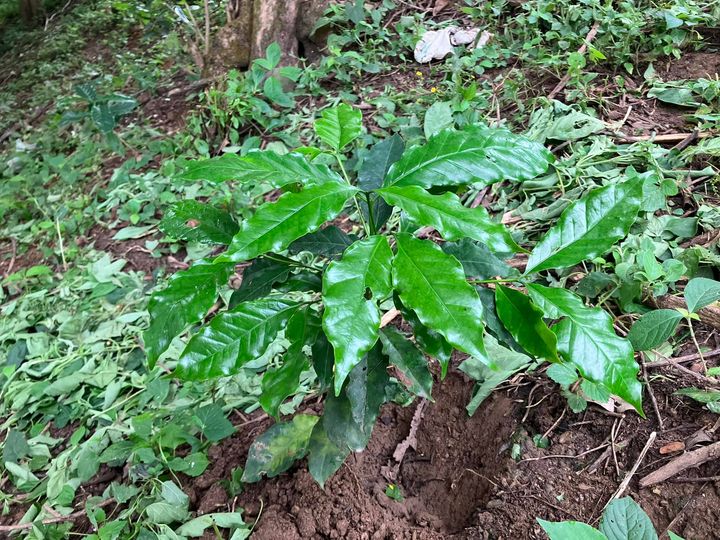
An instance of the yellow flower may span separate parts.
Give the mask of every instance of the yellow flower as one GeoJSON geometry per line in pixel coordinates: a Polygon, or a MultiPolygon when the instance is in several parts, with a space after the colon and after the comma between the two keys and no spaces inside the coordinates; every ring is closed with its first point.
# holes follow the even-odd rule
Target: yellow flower
{"type": "Polygon", "coordinates": [[[416,71],[416,73],[415,73],[417,77],[423,77],[423,73],[420,71],[416,71]]]}
{"type": "Polygon", "coordinates": [[[431,93],[435,93],[437,92],[437,88],[435,87],[433,87],[430,89],[431,93]]]}

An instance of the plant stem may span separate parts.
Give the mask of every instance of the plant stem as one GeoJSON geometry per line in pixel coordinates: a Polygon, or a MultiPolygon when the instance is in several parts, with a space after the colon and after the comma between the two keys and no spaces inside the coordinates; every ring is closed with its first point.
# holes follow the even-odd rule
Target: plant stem
{"type": "Polygon", "coordinates": [[[368,210],[368,219],[370,227],[370,233],[374,236],[377,232],[374,215],[373,214],[373,207],[371,202],[370,193],[365,192],[365,197],[368,210]]]}
{"type": "Polygon", "coordinates": [[[56,217],[55,222],[56,230],[58,238],[58,244],[62,260],[63,266],[64,271],[67,272],[68,268],[67,269],[67,264],[64,252],[64,248],[62,236],[59,225],[59,221],[56,217]]]}
{"type": "MultiPolygon", "coordinates": [[[[353,198],[356,207],[365,232],[366,236],[373,234],[371,228],[366,221],[357,195],[356,194],[353,198]]],[[[333,153],[333,154],[337,161],[341,170],[343,177],[348,185],[352,185],[350,181],[340,155],[337,153],[333,153]]],[[[370,212],[369,205],[368,207],[368,208],[370,212]]]]}
{"type": "Polygon", "coordinates": [[[516,283],[522,281],[519,279],[508,278],[506,279],[500,279],[478,280],[472,279],[466,280],[470,283],[475,284],[484,284],[507,283],[516,283]]]}
{"type": "Polygon", "coordinates": [[[691,337],[696,348],[700,359],[703,365],[704,372],[707,372],[707,365],[699,344],[698,342],[693,328],[692,321],[689,317],[687,320],[690,333],[691,337]]]}

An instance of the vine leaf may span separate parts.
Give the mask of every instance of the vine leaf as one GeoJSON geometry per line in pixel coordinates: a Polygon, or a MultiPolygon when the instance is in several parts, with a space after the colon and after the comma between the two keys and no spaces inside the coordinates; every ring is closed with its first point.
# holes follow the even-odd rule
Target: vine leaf
{"type": "Polygon", "coordinates": [[[608,540],[623,540],[632,538],[638,540],[657,540],[658,536],[652,522],[648,516],[639,505],[629,497],[625,497],[610,502],[603,514],[602,520],[599,529],[606,536],[608,540]]]}
{"type": "Polygon", "coordinates": [[[551,540],[608,540],[604,534],[590,526],[584,523],[575,521],[559,522],[550,522],[538,518],[538,522],[551,540]]]}
{"type": "Polygon", "coordinates": [[[682,314],[675,310],[667,309],[659,309],[644,314],[638,321],[634,323],[628,334],[628,338],[632,344],[635,350],[642,351],[652,349],[662,344],[674,334],[679,323],[683,318],[682,314]]]}
{"type": "Polygon", "coordinates": [[[346,377],[377,341],[381,316],[377,301],[391,293],[391,266],[392,254],[387,239],[381,236],[372,236],[355,243],[347,249],[340,261],[334,261],[328,266],[323,278],[323,300],[325,307],[323,318],[324,332],[334,349],[335,361],[335,394],[339,394],[346,377]]]}
{"type": "Polygon", "coordinates": [[[547,326],[543,320],[543,311],[531,302],[529,297],[521,292],[498,284],[495,290],[496,297],[496,311],[503,324],[520,346],[534,356],[558,363],[560,360],[557,354],[557,339],[555,335],[547,326]]]}
{"type": "Polygon", "coordinates": [[[315,122],[315,131],[319,138],[334,151],[339,152],[362,133],[362,113],[359,109],[355,109],[345,104],[341,104],[336,107],[326,109],[322,111],[321,118],[315,122]]]}
{"type": "Polygon", "coordinates": [[[551,328],[558,338],[558,350],[562,358],[575,366],[583,377],[591,382],[604,387],[611,393],[621,398],[633,406],[640,415],[644,417],[642,409],[642,386],[636,378],[640,368],[634,359],[633,348],[629,341],[618,337],[613,330],[612,318],[600,308],[587,308],[580,298],[571,292],[560,288],[551,288],[536,284],[528,284],[528,290],[532,299],[544,312],[547,317],[562,320],[551,328]]]}
{"type": "Polygon", "coordinates": [[[458,368],[477,382],[474,389],[472,398],[466,409],[470,417],[474,414],[481,403],[491,395],[495,388],[511,377],[515,373],[525,368],[532,362],[531,358],[524,354],[504,347],[492,336],[485,336],[485,343],[488,356],[495,359],[498,369],[490,369],[482,362],[470,356],[458,368]]]}
{"type": "Polygon", "coordinates": [[[419,224],[433,227],[447,240],[452,241],[467,237],[483,242],[497,251],[506,252],[517,252],[522,250],[513,240],[508,230],[501,224],[492,221],[486,210],[482,206],[472,209],[464,207],[457,195],[450,193],[440,195],[429,194],[425,189],[415,186],[406,186],[402,187],[390,186],[377,191],[388,203],[399,207],[407,213],[412,220],[419,224]]]}
{"type": "Polygon", "coordinates": [[[310,473],[317,483],[323,488],[327,479],[335,473],[344,462],[351,451],[346,447],[342,448],[331,441],[326,432],[322,422],[318,422],[314,427],[309,443],[308,450],[308,468],[310,473]]]}
{"type": "Polygon", "coordinates": [[[482,243],[476,242],[468,238],[464,238],[458,242],[446,242],[441,246],[444,252],[455,257],[462,265],[466,276],[476,278],[480,280],[485,280],[497,277],[504,278],[519,275],[519,272],[494,255],[488,247],[482,243]]]}
{"type": "Polygon", "coordinates": [[[267,296],[272,290],[274,284],[284,282],[288,279],[291,268],[287,262],[262,257],[257,259],[248,267],[243,270],[241,283],[239,288],[233,292],[228,303],[231,310],[240,303],[258,299],[267,296]]]}
{"type": "Polygon", "coordinates": [[[229,214],[210,205],[193,200],[186,200],[173,204],[164,215],[159,225],[160,231],[174,238],[187,241],[227,245],[231,242],[233,237],[238,231],[239,227],[229,214]]]}
{"type": "Polygon", "coordinates": [[[390,363],[396,367],[403,376],[401,382],[407,382],[408,389],[413,393],[426,399],[432,401],[432,388],[433,380],[423,353],[399,331],[393,327],[388,327],[383,329],[380,335],[384,354],[389,357],[390,363]]]}
{"type": "Polygon", "coordinates": [[[696,312],[702,308],[720,300],[720,282],[710,279],[701,277],[692,279],[689,281],[684,291],[685,298],[689,312],[696,312]]]}
{"type": "Polygon", "coordinates": [[[234,309],[217,315],[212,321],[190,340],[180,357],[175,373],[178,377],[189,380],[201,380],[218,376],[227,376],[237,373],[244,364],[262,355],[278,333],[300,306],[298,303],[278,298],[266,298],[241,304],[234,309]]]}
{"type": "Polygon", "coordinates": [[[460,262],[440,250],[434,243],[417,239],[406,233],[396,235],[397,254],[393,260],[393,284],[403,304],[414,311],[423,324],[439,333],[454,347],[490,364],[492,363],[485,353],[483,342],[482,305],[474,288],[467,283],[460,262]]]}
{"type": "Polygon", "coordinates": [[[167,350],[172,340],[188,326],[201,320],[215,302],[220,287],[226,284],[234,269],[234,265],[225,263],[218,264],[206,261],[199,261],[188,269],[178,272],[171,277],[166,288],[153,294],[148,305],[151,321],[150,325],[143,335],[149,366],[152,369],[160,355],[167,350]]]}
{"type": "Polygon", "coordinates": [[[331,183],[307,188],[298,193],[285,193],[274,203],[262,205],[252,217],[245,221],[234,238],[227,252],[215,260],[222,261],[242,262],[271,251],[282,251],[292,242],[308,233],[316,230],[325,222],[337,216],[342,210],[347,200],[358,190],[352,186],[331,183]]]}
{"type": "Polygon", "coordinates": [[[525,273],[537,272],[548,269],[572,266],[584,260],[594,258],[605,253],[619,240],[625,237],[636,219],[642,199],[642,180],[635,178],[619,184],[612,184],[595,190],[585,197],[571,204],[562,214],[556,225],[550,229],[535,247],[530,255],[525,273]]]}
{"type": "Polygon", "coordinates": [[[188,163],[180,178],[187,181],[206,180],[217,183],[233,180],[243,183],[251,183],[255,184],[265,182],[275,189],[294,183],[307,184],[321,184],[329,182],[342,183],[342,178],[326,166],[308,162],[304,156],[298,153],[291,153],[280,155],[272,151],[253,150],[243,157],[233,154],[225,154],[219,157],[195,161],[188,163]]]}
{"type": "Polygon", "coordinates": [[[412,185],[427,188],[434,186],[450,186],[475,183],[481,187],[504,179],[527,180],[545,172],[554,158],[550,152],[541,145],[503,129],[495,129],[471,125],[458,132],[448,128],[431,137],[425,145],[412,148],[404,153],[403,157],[392,166],[384,182],[386,186],[405,186],[412,185]]]}
{"type": "Polygon", "coordinates": [[[256,438],[249,450],[242,481],[250,483],[259,481],[263,475],[272,478],[289,469],[295,461],[305,456],[310,438],[314,427],[318,421],[320,417],[307,415],[296,415],[291,422],[275,424],[260,436],[256,438]]]}
{"type": "Polygon", "coordinates": [[[296,254],[303,251],[307,251],[315,255],[333,258],[342,254],[351,244],[357,240],[356,236],[347,234],[335,226],[329,226],[314,232],[306,235],[293,242],[288,248],[289,254],[296,254]]]}
{"type": "Polygon", "coordinates": [[[385,402],[385,387],[389,382],[387,358],[383,355],[380,346],[376,345],[350,373],[346,384],[338,396],[329,393],[326,399],[323,418],[323,425],[331,441],[340,448],[348,448],[354,451],[363,450],[368,444],[380,407],[385,402]]]}

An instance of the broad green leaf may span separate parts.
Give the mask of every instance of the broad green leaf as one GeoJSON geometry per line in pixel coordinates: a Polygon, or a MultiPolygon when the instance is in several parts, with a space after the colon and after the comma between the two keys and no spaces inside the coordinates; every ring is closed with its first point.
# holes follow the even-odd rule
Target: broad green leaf
{"type": "Polygon", "coordinates": [[[494,251],[511,252],[516,252],[521,250],[513,240],[508,230],[501,224],[492,221],[483,206],[472,209],[463,206],[459,198],[454,193],[447,193],[440,195],[434,195],[419,187],[413,186],[390,186],[377,191],[388,203],[399,207],[406,212],[413,221],[421,225],[431,226],[436,230],[447,240],[452,241],[467,237],[480,241],[491,247],[494,251]]]}
{"type": "Polygon", "coordinates": [[[502,343],[514,350],[520,350],[521,348],[507,330],[499,318],[497,314],[494,291],[482,285],[476,285],[475,288],[479,298],[483,306],[483,317],[487,331],[493,335],[502,343]]]}
{"type": "Polygon", "coordinates": [[[423,324],[439,333],[454,347],[491,364],[485,353],[483,341],[482,305],[474,288],[467,283],[460,263],[444,253],[432,242],[417,239],[406,233],[396,235],[397,254],[393,260],[393,284],[403,304],[414,311],[423,324]]]}
{"type": "Polygon", "coordinates": [[[466,238],[456,242],[446,242],[441,246],[444,252],[455,257],[462,265],[466,276],[476,278],[481,280],[485,280],[497,277],[503,278],[515,275],[520,275],[518,271],[508,265],[492,253],[488,247],[481,243],[466,238]]]}
{"type": "Polygon", "coordinates": [[[704,404],[720,401],[720,391],[716,390],[704,390],[693,387],[683,388],[675,392],[675,394],[689,397],[694,400],[704,404]]]}
{"type": "Polygon", "coordinates": [[[390,326],[383,329],[380,335],[383,347],[383,353],[390,358],[390,363],[398,369],[401,375],[400,380],[407,386],[410,392],[432,401],[432,388],[433,380],[423,353],[396,328],[390,326]]]}
{"type": "Polygon", "coordinates": [[[605,253],[619,240],[625,237],[636,219],[642,199],[642,182],[638,177],[619,184],[612,184],[595,190],[566,208],[556,225],[550,229],[535,247],[530,255],[525,273],[537,272],[548,269],[572,266],[584,260],[592,259],[605,253]]]}
{"type": "Polygon", "coordinates": [[[5,437],[3,448],[3,463],[7,462],[18,463],[20,459],[30,454],[30,448],[27,442],[25,435],[21,432],[14,429],[10,429],[5,437]]]}
{"type": "Polygon", "coordinates": [[[389,381],[387,359],[382,353],[378,343],[350,373],[346,384],[338,396],[330,392],[326,398],[323,417],[323,425],[330,440],[340,448],[348,448],[353,451],[363,450],[368,444],[380,407],[385,402],[385,388],[389,381]]]}
{"type": "Polygon", "coordinates": [[[684,290],[685,299],[689,311],[693,313],[704,307],[720,300],[720,282],[706,278],[699,277],[690,280],[684,290]]]}
{"type": "Polygon", "coordinates": [[[334,261],[328,266],[323,278],[323,300],[325,307],[323,318],[323,330],[334,349],[335,361],[335,394],[339,394],[346,377],[377,341],[381,316],[377,301],[391,293],[391,268],[392,252],[385,237],[372,236],[355,243],[347,249],[340,261],[334,261]]]}
{"type": "Polygon", "coordinates": [[[226,245],[230,244],[234,235],[238,232],[239,227],[228,213],[213,207],[211,205],[192,200],[186,200],[173,204],[164,215],[159,225],[160,231],[174,238],[188,241],[221,244],[226,245]]]}
{"type": "Polygon", "coordinates": [[[362,131],[362,113],[359,109],[355,109],[345,104],[341,104],[335,107],[326,109],[322,111],[320,119],[316,120],[315,125],[315,131],[320,139],[333,150],[339,152],[346,146],[360,135],[362,131]]]}
{"type": "Polygon", "coordinates": [[[506,179],[522,181],[532,178],[546,171],[553,159],[552,154],[541,145],[503,129],[495,129],[470,125],[459,131],[447,129],[433,136],[425,145],[415,147],[405,152],[402,158],[392,166],[384,182],[386,186],[403,186],[412,185],[428,188],[432,186],[449,186],[475,183],[482,186],[506,179]]]}
{"type": "Polygon", "coordinates": [[[219,314],[212,321],[190,340],[179,359],[175,374],[182,379],[193,380],[202,380],[212,377],[231,375],[237,373],[244,364],[261,356],[300,305],[295,302],[282,299],[267,298],[241,304],[233,310],[219,314]]]}
{"type": "Polygon", "coordinates": [[[548,535],[551,540],[608,540],[604,534],[588,525],[584,523],[575,521],[557,522],[550,522],[540,519],[536,520],[548,535]]]}
{"type": "Polygon", "coordinates": [[[222,529],[240,529],[247,532],[248,537],[251,531],[250,527],[244,523],[241,512],[226,513],[212,513],[201,515],[187,522],[177,529],[177,534],[184,537],[201,537],[207,529],[216,527],[222,529]]]}
{"type": "Polygon", "coordinates": [[[543,320],[543,311],[533,303],[528,296],[518,291],[498,284],[495,289],[496,297],[496,308],[498,316],[506,328],[517,342],[521,346],[530,354],[553,362],[560,362],[557,353],[557,340],[555,335],[547,326],[543,320]]]}
{"type": "Polygon", "coordinates": [[[607,506],[603,514],[600,526],[600,531],[605,534],[608,540],[657,540],[658,536],[656,532],[653,524],[647,515],[637,503],[629,497],[614,500],[607,506]]]}
{"type": "Polygon", "coordinates": [[[453,348],[445,339],[442,335],[424,325],[418,318],[415,312],[405,307],[395,291],[393,298],[396,307],[401,313],[403,318],[412,328],[416,343],[423,351],[426,354],[436,359],[439,363],[441,367],[441,378],[444,379],[446,375],[453,348]]]}
{"type": "Polygon", "coordinates": [[[324,332],[321,329],[315,342],[312,347],[312,357],[313,367],[318,379],[322,391],[333,386],[334,353],[333,349],[324,332]]]}
{"type": "Polygon", "coordinates": [[[159,357],[169,346],[172,340],[190,324],[200,321],[215,302],[220,287],[226,284],[234,269],[234,264],[199,261],[188,269],[178,272],[171,277],[166,288],[153,294],[148,305],[151,320],[150,325],[143,335],[149,365],[151,369],[159,357]]]}
{"type": "Polygon", "coordinates": [[[288,279],[291,267],[287,262],[273,258],[262,257],[257,259],[248,267],[243,270],[242,279],[240,286],[232,295],[229,301],[229,305],[230,309],[234,309],[237,305],[241,303],[258,299],[266,296],[272,291],[273,287],[276,283],[283,283],[288,279]]]}
{"type": "Polygon", "coordinates": [[[488,356],[499,368],[491,369],[484,363],[472,357],[465,360],[459,367],[461,371],[465,372],[468,376],[477,381],[472,398],[466,409],[469,415],[473,415],[481,403],[490,396],[494,389],[508,379],[515,373],[522,370],[532,362],[531,358],[523,354],[501,346],[493,336],[485,336],[485,343],[488,356]]]}
{"type": "Polygon", "coordinates": [[[550,379],[563,386],[568,386],[574,383],[578,380],[578,376],[576,368],[568,363],[555,363],[548,368],[546,373],[550,379]]]}
{"type": "Polygon", "coordinates": [[[268,370],[264,375],[262,381],[262,393],[259,398],[259,402],[265,412],[274,417],[278,418],[278,410],[280,406],[286,398],[296,392],[298,388],[301,374],[308,366],[307,358],[302,352],[295,351],[284,354],[282,365],[274,370],[268,370]]]}
{"type": "Polygon", "coordinates": [[[308,468],[310,473],[317,483],[324,489],[325,482],[340,468],[351,451],[346,447],[341,448],[330,440],[325,430],[323,422],[318,422],[313,429],[308,448],[308,468]]]}
{"type": "Polygon", "coordinates": [[[97,103],[92,105],[90,112],[90,116],[95,125],[101,132],[106,134],[111,132],[117,125],[116,117],[114,116],[106,103],[97,103]]]}
{"type": "Polygon", "coordinates": [[[329,226],[314,232],[306,235],[293,242],[288,249],[289,253],[296,254],[302,251],[307,251],[315,255],[333,258],[342,254],[357,238],[355,235],[348,235],[336,226],[329,226]]]}
{"type": "Polygon", "coordinates": [[[629,403],[643,416],[642,407],[642,386],[636,378],[640,368],[635,361],[632,346],[628,340],[618,337],[614,331],[611,317],[600,308],[587,308],[580,298],[571,292],[560,288],[551,288],[536,284],[528,284],[528,290],[531,298],[544,312],[547,317],[562,320],[552,328],[558,339],[558,350],[562,358],[575,366],[584,378],[596,384],[604,386],[607,390],[629,403]]]}
{"type": "Polygon", "coordinates": [[[665,309],[659,309],[645,314],[636,322],[634,323],[627,336],[636,351],[642,351],[652,349],[662,344],[674,334],[679,323],[683,318],[682,314],[675,310],[665,309]]]}
{"type": "Polygon", "coordinates": [[[110,95],[106,103],[110,114],[117,118],[128,114],[137,108],[139,104],[137,100],[131,97],[118,93],[110,95]]]}
{"type": "Polygon", "coordinates": [[[228,419],[220,406],[213,402],[194,411],[193,415],[201,430],[206,439],[212,442],[217,442],[233,434],[235,429],[228,419]]]}
{"type": "Polygon", "coordinates": [[[225,154],[219,157],[196,161],[188,163],[180,178],[184,180],[206,180],[218,183],[224,181],[233,180],[243,183],[250,183],[257,184],[265,182],[275,189],[294,183],[306,184],[343,183],[342,178],[324,165],[309,163],[303,155],[296,153],[292,153],[281,155],[269,150],[253,150],[243,157],[233,154],[225,154]]]}
{"type": "Polygon", "coordinates": [[[347,200],[357,191],[355,187],[333,183],[306,188],[298,193],[286,193],[273,203],[268,203],[260,207],[252,217],[244,221],[226,253],[220,256],[217,260],[239,262],[251,259],[271,251],[281,251],[294,241],[308,233],[316,230],[325,222],[336,217],[343,209],[347,200]]]}
{"type": "Polygon", "coordinates": [[[394,135],[372,146],[363,161],[358,174],[357,187],[364,191],[371,191],[380,188],[386,175],[393,163],[397,162],[402,156],[404,149],[404,143],[402,139],[399,135],[394,135]]]}
{"type": "Polygon", "coordinates": [[[250,483],[259,481],[263,475],[272,478],[289,469],[295,461],[305,456],[312,431],[319,418],[315,416],[305,415],[296,415],[291,422],[283,423],[276,423],[254,441],[249,450],[242,481],[250,483]]]}
{"type": "Polygon", "coordinates": [[[452,107],[451,103],[438,101],[434,103],[426,111],[423,124],[424,135],[428,140],[434,135],[443,130],[452,127],[454,123],[452,107]]]}
{"type": "MultiPolygon", "coordinates": [[[[380,188],[391,165],[400,159],[404,150],[404,143],[400,135],[394,135],[372,146],[364,159],[358,173],[357,187],[367,192],[380,188]]],[[[392,208],[380,197],[375,193],[369,193],[369,199],[373,209],[372,216],[375,227],[379,230],[387,221],[392,213],[392,208]]],[[[370,221],[370,216],[368,211],[367,200],[361,200],[360,205],[362,213],[366,220],[370,221]]]]}

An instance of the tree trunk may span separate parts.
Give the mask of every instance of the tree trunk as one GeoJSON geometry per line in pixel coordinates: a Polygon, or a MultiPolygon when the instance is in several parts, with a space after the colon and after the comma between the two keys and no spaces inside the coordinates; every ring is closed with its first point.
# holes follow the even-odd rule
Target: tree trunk
{"type": "Polygon", "coordinates": [[[221,73],[231,68],[246,68],[254,59],[263,57],[268,46],[277,41],[283,53],[282,63],[286,65],[295,63],[298,56],[301,42],[306,49],[315,24],[329,3],[329,0],[229,0],[227,11],[228,24],[218,32],[212,47],[206,70],[211,74],[221,73]]]}
{"type": "Polygon", "coordinates": [[[39,21],[41,13],[41,0],[19,0],[19,10],[22,21],[29,26],[34,26],[39,21]]]}

